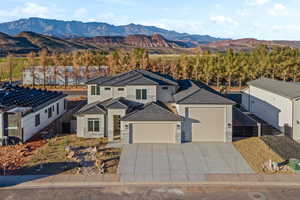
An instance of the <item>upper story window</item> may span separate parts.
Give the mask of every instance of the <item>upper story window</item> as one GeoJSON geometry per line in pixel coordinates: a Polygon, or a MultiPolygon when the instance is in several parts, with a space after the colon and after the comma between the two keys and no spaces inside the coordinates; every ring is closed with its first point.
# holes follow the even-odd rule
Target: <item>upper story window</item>
{"type": "Polygon", "coordinates": [[[106,87],[105,90],[111,90],[111,88],[106,87]]]}
{"type": "Polygon", "coordinates": [[[161,88],[164,90],[168,90],[168,88],[169,87],[165,86],[161,88]]]}
{"type": "Polygon", "coordinates": [[[118,88],[118,91],[124,91],[126,89],[122,88],[118,88]]]}
{"type": "Polygon", "coordinates": [[[147,98],[147,89],[136,89],[136,99],[139,100],[146,100],[147,98]]]}
{"type": "Polygon", "coordinates": [[[100,87],[98,86],[91,86],[91,95],[100,95],[100,87]]]}

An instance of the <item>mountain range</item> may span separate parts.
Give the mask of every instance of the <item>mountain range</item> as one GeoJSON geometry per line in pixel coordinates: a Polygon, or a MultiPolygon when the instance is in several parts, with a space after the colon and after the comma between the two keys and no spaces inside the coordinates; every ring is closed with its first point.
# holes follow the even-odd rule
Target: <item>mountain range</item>
{"type": "Polygon", "coordinates": [[[66,39],[45,35],[32,32],[22,32],[14,36],[11,36],[4,33],[0,33],[0,56],[4,56],[10,53],[13,54],[23,55],[33,51],[33,52],[37,52],[42,49],[46,49],[50,52],[70,52],[76,50],[80,50],[89,49],[96,50],[109,51],[118,49],[122,49],[129,50],[135,48],[143,48],[147,49],[151,53],[164,54],[181,53],[189,53],[190,49],[186,43],[179,41],[173,41],[165,39],[163,36],[156,34],[150,36],[144,35],[115,36],[104,36],[90,37],[70,38],[66,39]]]}
{"type": "Polygon", "coordinates": [[[94,37],[99,36],[120,36],[137,35],[135,34],[144,35],[148,35],[148,36],[156,34],[162,35],[164,37],[169,40],[178,41],[184,42],[191,47],[212,42],[223,40],[222,38],[218,38],[212,37],[208,35],[193,35],[185,33],[179,33],[175,31],[171,31],[153,26],[147,26],[132,24],[117,26],[105,23],[97,22],[90,22],[86,23],[78,21],[66,21],[49,19],[37,18],[28,18],[4,23],[0,23],[0,31],[9,35],[15,35],[25,31],[28,31],[50,36],[62,38],[94,37]]]}
{"type": "Polygon", "coordinates": [[[218,41],[206,44],[202,44],[198,47],[203,50],[208,50],[216,52],[216,51],[221,52],[225,51],[230,48],[234,50],[235,51],[248,51],[260,45],[267,45],[268,47],[272,47],[276,46],[285,47],[297,48],[300,49],[300,41],[277,40],[259,40],[252,38],[245,38],[241,39],[231,40],[218,41]]]}
{"type": "Polygon", "coordinates": [[[247,38],[234,40],[228,39],[215,38],[210,36],[192,35],[185,33],[179,33],[174,31],[170,31],[152,26],[146,26],[131,24],[124,26],[116,26],[103,23],[86,23],[75,21],[64,21],[35,18],[29,18],[0,24],[0,56],[4,56],[10,53],[14,54],[23,55],[32,51],[37,52],[42,49],[46,49],[51,52],[69,52],[75,50],[79,50],[90,49],[106,51],[108,52],[113,50],[120,49],[129,50],[135,48],[146,48],[150,53],[161,54],[177,54],[186,53],[190,54],[201,51],[208,50],[215,52],[223,52],[230,48],[236,51],[248,51],[262,44],[272,47],[277,46],[285,46],[300,49],[300,41],[287,41],[283,40],[279,41],[258,40],[253,38],[247,38]]]}

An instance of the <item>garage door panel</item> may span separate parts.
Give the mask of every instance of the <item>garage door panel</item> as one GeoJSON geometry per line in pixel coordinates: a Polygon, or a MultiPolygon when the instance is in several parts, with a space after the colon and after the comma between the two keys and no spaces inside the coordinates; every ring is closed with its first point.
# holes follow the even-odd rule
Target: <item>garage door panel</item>
{"type": "Polygon", "coordinates": [[[132,132],[132,142],[135,143],[176,143],[176,124],[154,124],[143,123],[139,124],[133,124],[132,132]]]}
{"type": "Polygon", "coordinates": [[[225,120],[225,108],[215,108],[211,107],[209,108],[189,108],[189,117],[193,120],[192,125],[192,141],[195,142],[224,142],[225,140],[224,126],[225,120]]]}

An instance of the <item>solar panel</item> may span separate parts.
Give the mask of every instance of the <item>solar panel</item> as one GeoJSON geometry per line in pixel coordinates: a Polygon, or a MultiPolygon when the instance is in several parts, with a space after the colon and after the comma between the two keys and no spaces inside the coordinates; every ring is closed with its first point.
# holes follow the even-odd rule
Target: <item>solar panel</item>
{"type": "Polygon", "coordinates": [[[62,95],[62,93],[54,91],[50,91],[38,89],[32,89],[23,87],[15,86],[5,86],[1,88],[0,93],[0,104],[4,106],[10,107],[11,106],[30,107],[34,108],[40,106],[40,105],[45,103],[52,99],[56,98],[62,95]]]}

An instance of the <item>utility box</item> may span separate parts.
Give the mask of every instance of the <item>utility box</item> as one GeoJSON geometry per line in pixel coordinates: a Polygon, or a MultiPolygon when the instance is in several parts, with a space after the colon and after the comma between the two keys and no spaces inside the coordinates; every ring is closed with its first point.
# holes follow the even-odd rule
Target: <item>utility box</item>
{"type": "Polygon", "coordinates": [[[300,160],[296,159],[290,159],[289,162],[289,164],[288,164],[290,168],[292,168],[294,171],[299,172],[300,172],[300,160]]]}

